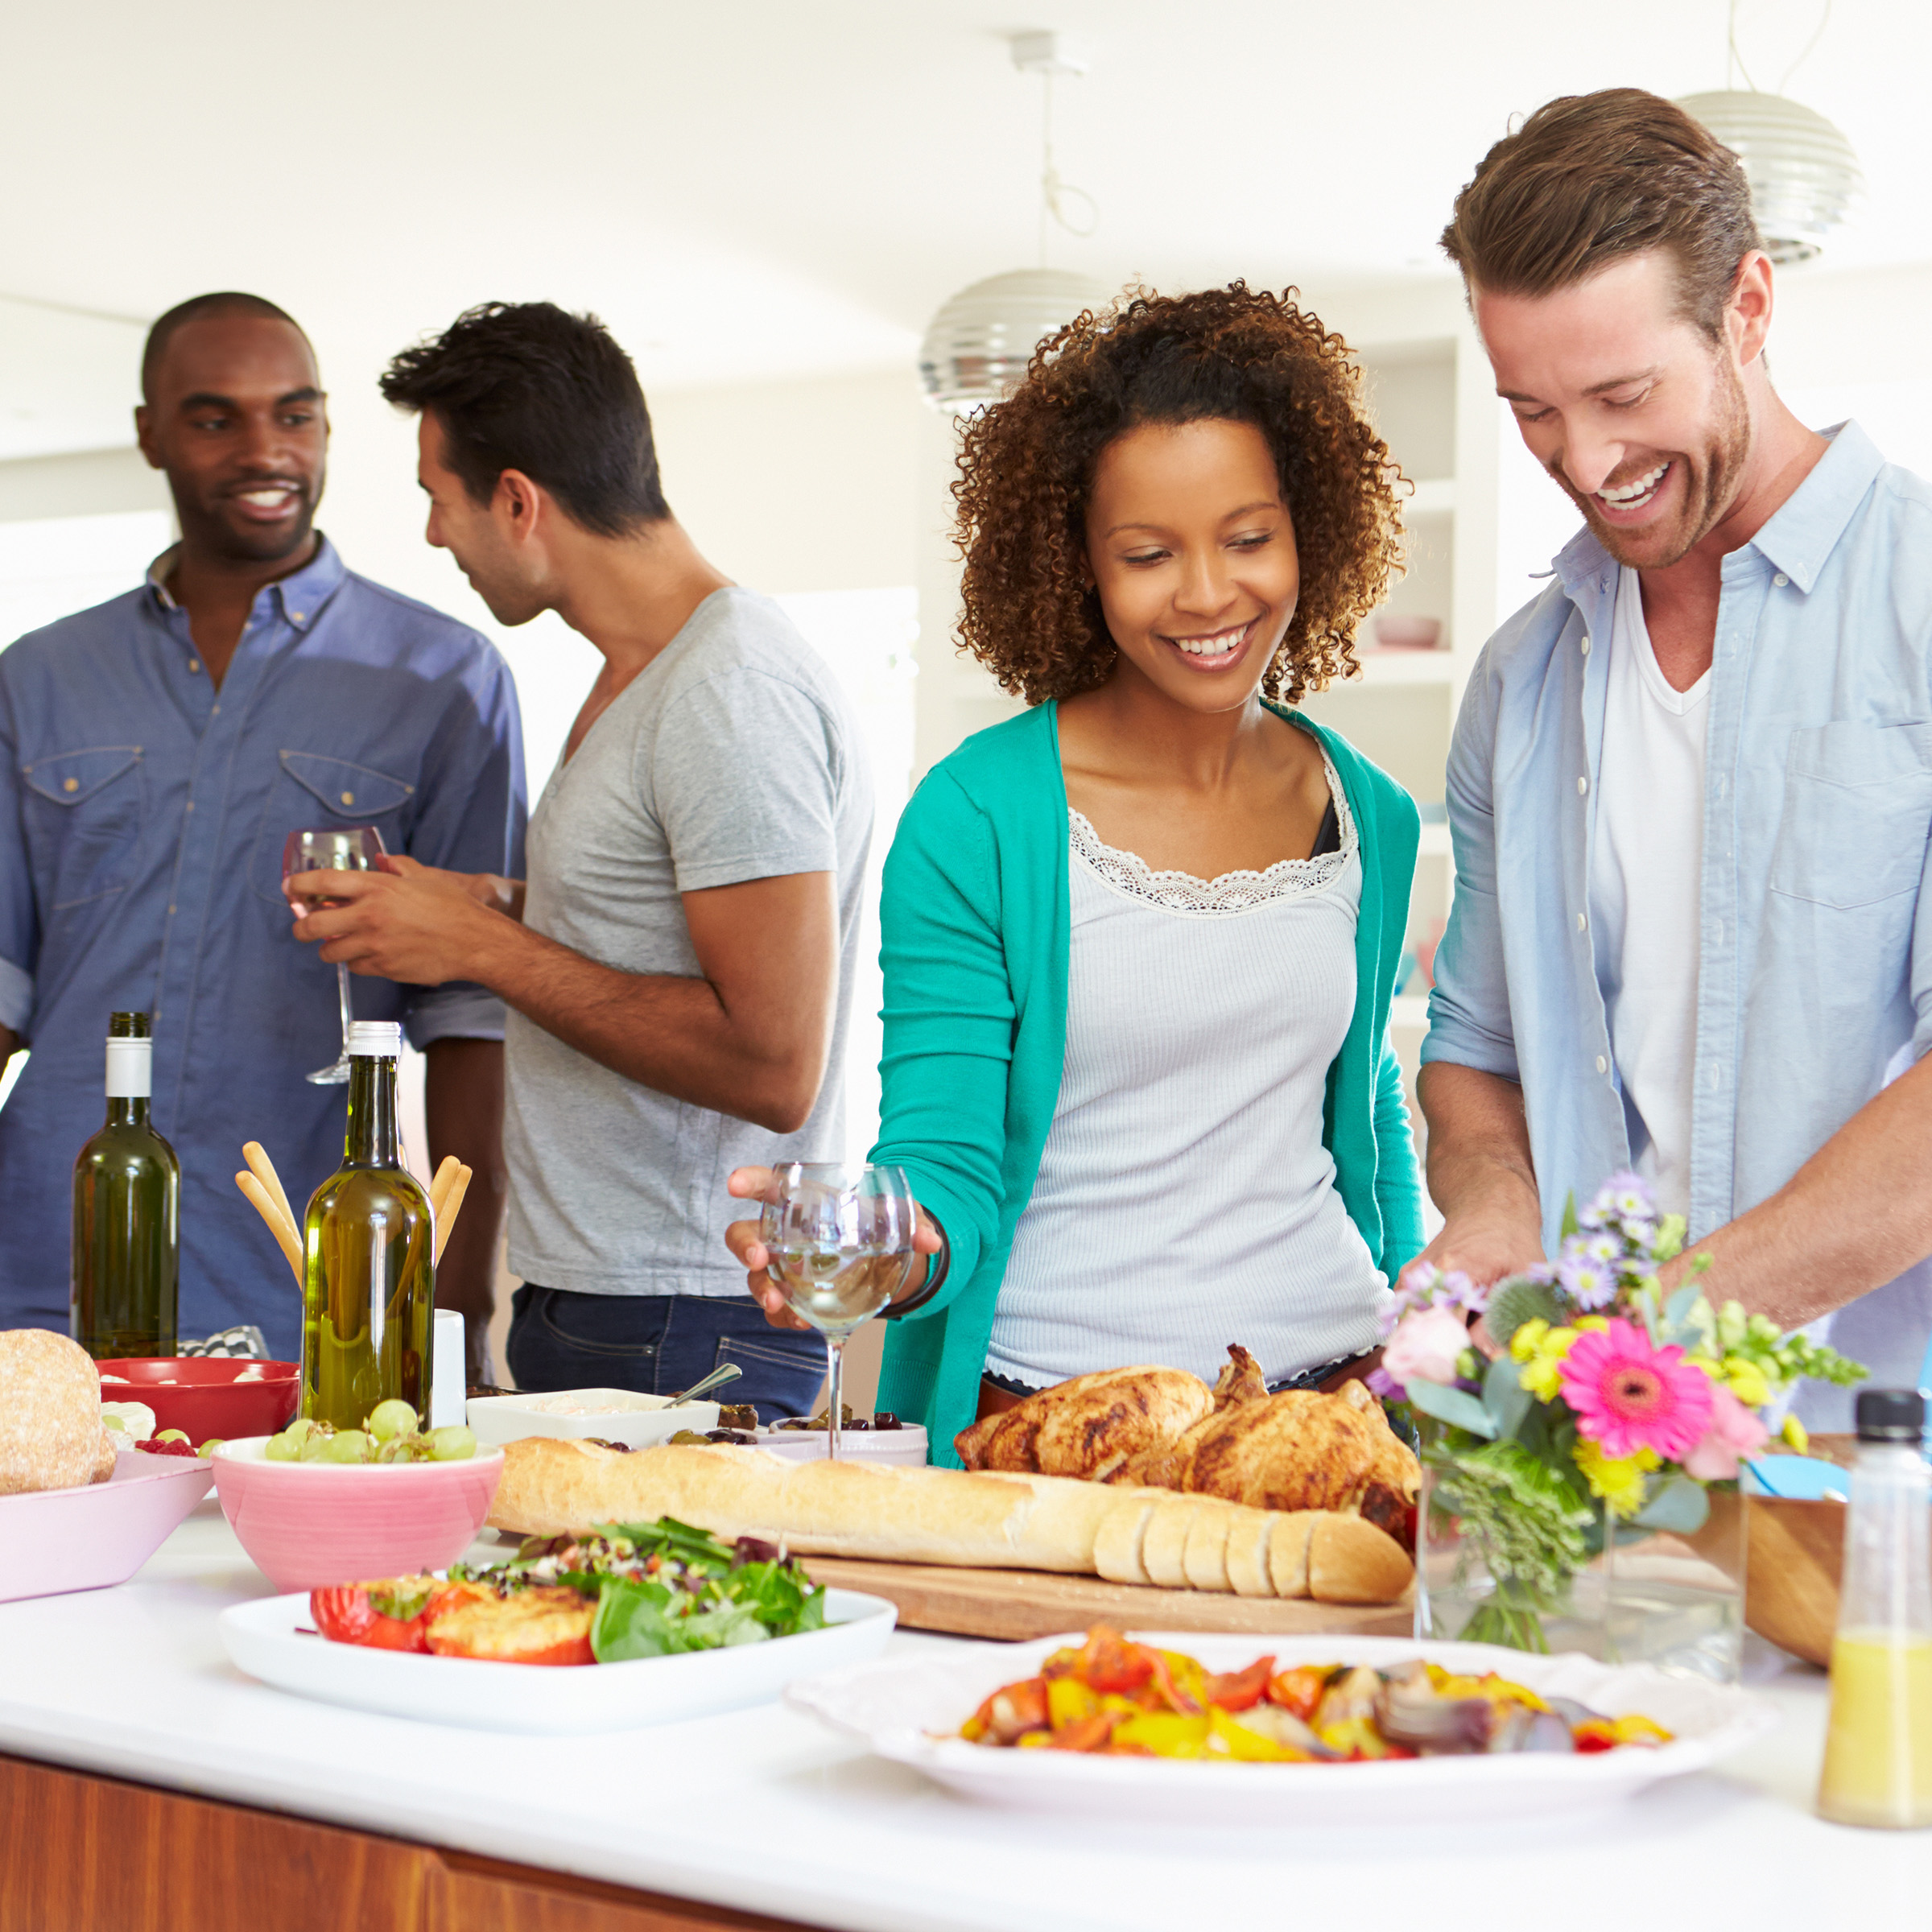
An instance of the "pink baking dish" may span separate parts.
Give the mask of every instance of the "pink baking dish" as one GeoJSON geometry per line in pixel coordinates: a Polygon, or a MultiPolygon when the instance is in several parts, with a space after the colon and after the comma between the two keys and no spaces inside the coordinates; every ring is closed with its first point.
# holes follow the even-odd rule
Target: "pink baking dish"
{"type": "Polygon", "coordinates": [[[87,1486],[0,1496],[0,1602],[109,1587],[126,1581],[155,1552],[208,1491],[212,1475],[207,1462],[131,1451],[117,1455],[115,1472],[105,1482],[87,1486]]]}
{"type": "Polygon", "coordinates": [[[282,1593],[439,1569],[459,1558],[483,1526],[504,1465],[501,1449],[481,1450],[469,1460],[385,1464],[270,1462],[264,1456],[265,1436],[224,1442],[213,1454],[214,1483],[224,1513],[246,1552],[282,1593]]]}

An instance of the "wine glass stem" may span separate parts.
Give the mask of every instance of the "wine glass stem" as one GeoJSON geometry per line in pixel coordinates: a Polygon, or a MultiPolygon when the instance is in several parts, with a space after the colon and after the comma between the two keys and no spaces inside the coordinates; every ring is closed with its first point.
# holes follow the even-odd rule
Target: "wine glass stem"
{"type": "Polygon", "coordinates": [[[342,1055],[346,1059],[349,1031],[353,1017],[349,974],[346,964],[337,964],[339,998],[342,1038],[342,1055]]]}
{"type": "Polygon", "coordinates": [[[829,1460],[840,1459],[841,1451],[842,1384],[842,1360],[843,1340],[827,1337],[828,1373],[828,1455],[829,1460]]]}

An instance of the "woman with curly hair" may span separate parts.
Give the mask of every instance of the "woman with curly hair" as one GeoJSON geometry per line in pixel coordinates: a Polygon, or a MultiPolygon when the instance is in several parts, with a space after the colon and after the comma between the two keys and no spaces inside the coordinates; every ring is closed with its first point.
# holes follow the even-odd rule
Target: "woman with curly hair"
{"type": "MultiPolygon", "coordinates": [[[[1390,1279],[1422,1245],[1416,1167],[1388,1018],[1418,836],[1417,809],[1396,783],[1294,705],[1353,666],[1352,638],[1400,558],[1393,466],[1360,411],[1359,378],[1343,343],[1291,300],[1235,286],[1084,315],[1041,345],[1019,390],[966,426],[956,485],[967,647],[1032,708],[968,741],[929,774],[905,811],[884,873],[885,1037],[881,1136],[870,1158],[904,1166],[924,1211],[921,1264],[892,1311],[880,1405],[925,1422],[940,1460],[975,1417],[1077,1373],[1147,1361],[1214,1378],[1228,1342],[1245,1342],[1274,1386],[1331,1384],[1370,1365],[1390,1279]]],[[[796,1325],[768,1278],[755,1222],[729,1234],[772,1320],[796,1325]]],[[[733,1191],[756,1196],[769,1177],[744,1170],[733,1191]]]]}

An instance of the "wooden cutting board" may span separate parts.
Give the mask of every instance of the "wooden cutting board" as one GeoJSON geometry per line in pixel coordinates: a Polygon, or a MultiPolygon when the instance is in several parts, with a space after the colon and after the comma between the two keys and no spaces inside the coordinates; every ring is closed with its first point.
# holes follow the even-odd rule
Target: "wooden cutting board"
{"type": "Polygon", "coordinates": [[[1116,1584],[1093,1577],[1032,1571],[962,1568],[811,1556],[801,1559],[815,1582],[886,1597],[898,1607],[900,1623],[910,1629],[1013,1641],[1083,1630],[1096,1620],[1124,1629],[1299,1636],[1337,1633],[1404,1637],[1413,1631],[1413,1592],[1391,1606],[1350,1607],[1299,1600],[1254,1599],[1200,1591],[1116,1584]]]}

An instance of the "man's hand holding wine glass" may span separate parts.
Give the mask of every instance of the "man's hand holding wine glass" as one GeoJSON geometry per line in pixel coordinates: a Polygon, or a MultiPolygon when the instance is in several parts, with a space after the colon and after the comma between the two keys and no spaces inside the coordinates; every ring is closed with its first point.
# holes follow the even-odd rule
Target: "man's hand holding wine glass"
{"type": "Polygon", "coordinates": [[[423,986],[478,976],[478,960],[506,922],[521,920],[523,884],[488,873],[465,874],[427,867],[403,855],[385,855],[378,870],[363,872],[319,871],[291,875],[284,883],[298,915],[293,929],[297,939],[320,944],[320,958],[357,973],[423,986]]]}

